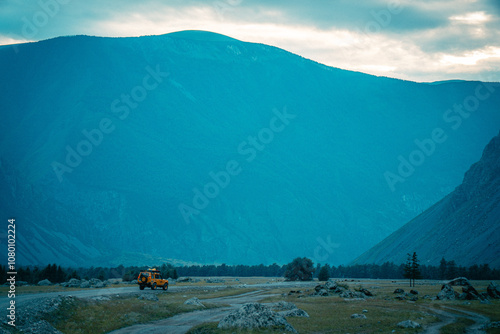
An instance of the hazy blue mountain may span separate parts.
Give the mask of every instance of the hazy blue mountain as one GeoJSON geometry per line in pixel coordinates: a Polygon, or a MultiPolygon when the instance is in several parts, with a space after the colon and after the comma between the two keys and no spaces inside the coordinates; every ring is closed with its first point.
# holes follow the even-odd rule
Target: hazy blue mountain
{"type": "Polygon", "coordinates": [[[466,172],[462,183],[450,194],[358,258],[354,263],[382,263],[386,261],[403,262],[406,258],[406,254],[416,251],[422,262],[437,265],[443,256],[447,261],[454,260],[458,265],[468,266],[487,263],[496,268],[500,268],[500,134],[487,145],[480,160],[476,163],[466,172]]]}
{"type": "Polygon", "coordinates": [[[316,262],[348,263],[452,191],[461,182],[464,172],[480,157],[482,149],[500,128],[500,85],[475,82],[453,82],[430,85],[379,77],[328,67],[274,47],[243,42],[209,32],[186,32],[136,38],[107,38],[76,36],[0,48],[0,165],[0,216],[17,218],[18,263],[61,263],[75,265],[149,263],[166,259],[203,263],[285,263],[298,256],[308,256],[316,262]],[[209,199],[197,193],[207,191],[209,199]],[[408,160],[419,166],[412,168],[408,160]]]}

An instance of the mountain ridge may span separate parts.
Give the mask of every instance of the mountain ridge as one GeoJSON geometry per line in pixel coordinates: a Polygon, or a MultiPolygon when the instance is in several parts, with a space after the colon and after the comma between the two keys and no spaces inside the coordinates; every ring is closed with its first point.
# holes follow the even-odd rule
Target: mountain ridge
{"type": "Polygon", "coordinates": [[[18,46],[18,53],[0,48],[0,69],[5,76],[0,81],[3,122],[0,127],[1,212],[25,222],[18,229],[24,248],[19,249],[19,263],[112,264],[115,258],[142,258],[175,259],[199,263],[286,263],[293,256],[311,256],[318,262],[346,263],[451,191],[497,130],[500,119],[495,107],[500,101],[500,85],[455,131],[449,127],[457,124],[442,120],[446,110],[474,93],[478,83],[470,82],[433,86],[331,68],[271,46],[237,41],[204,42],[162,35],[130,38],[69,37],[18,46]],[[407,156],[416,149],[414,139],[426,140],[437,127],[444,129],[449,138],[392,192],[383,176],[387,170],[397,173],[399,155],[407,156]],[[179,209],[180,203],[192,204],[195,192],[213,181],[210,173],[225,171],[230,160],[238,162],[243,170],[187,225],[179,209]],[[65,164],[69,151],[81,149],[94,129],[103,133],[78,164],[59,181],[53,163],[65,164]],[[274,117],[285,110],[296,117],[281,131],[268,132],[274,117]],[[255,158],[250,163],[238,148],[255,150],[255,158]],[[250,144],[261,134],[260,147],[250,144]],[[324,249],[325,240],[331,240],[333,246],[324,249]]]}
{"type": "Polygon", "coordinates": [[[419,254],[421,261],[437,266],[442,257],[448,260],[453,260],[459,265],[468,266],[485,263],[496,268],[500,267],[499,255],[500,229],[498,222],[500,218],[500,133],[490,141],[484,150],[481,159],[472,165],[469,170],[465,173],[463,182],[450,194],[423,213],[395,232],[354,261],[354,263],[382,263],[388,261],[403,262],[407,253],[415,251],[419,254]]]}

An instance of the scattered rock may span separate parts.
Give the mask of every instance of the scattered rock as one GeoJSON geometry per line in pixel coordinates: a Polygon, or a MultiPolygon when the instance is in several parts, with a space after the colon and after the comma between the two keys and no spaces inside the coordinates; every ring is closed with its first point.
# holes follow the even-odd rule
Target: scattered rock
{"type": "Polygon", "coordinates": [[[90,288],[90,282],[85,280],[83,280],[80,285],[80,288],[90,288]]]}
{"type": "Polygon", "coordinates": [[[185,301],[184,304],[188,305],[192,305],[200,307],[205,307],[196,296],[185,301]]]}
{"type": "Polygon", "coordinates": [[[81,280],[75,278],[71,278],[69,281],[62,284],[65,287],[80,287],[81,281],[81,280]]]}
{"type": "Polygon", "coordinates": [[[459,297],[458,293],[454,291],[451,285],[447,284],[445,284],[444,286],[443,284],[442,290],[438,293],[437,298],[437,299],[442,300],[454,300],[458,298],[459,297]]]}
{"type": "Polygon", "coordinates": [[[396,289],[395,289],[393,293],[396,294],[400,294],[404,293],[404,290],[400,288],[396,289]]]}
{"type": "Polygon", "coordinates": [[[410,301],[414,301],[414,302],[418,300],[419,299],[418,296],[414,295],[411,299],[410,297],[410,301]]]}
{"type": "Polygon", "coordinates": [[[38,282],[38,285],[41,286],[49,286],[53,284],[47,279],[45,279],[43,280],[38,282]]]}
{"type": "Polygon", "coordinates": [[[34,333],[63,334],[53,327],[47,321],[43,320],[51,315],[50,314],[57,310],[63,302],[71,303],[74,299],[71,297],[63,297],[59,296],[55,297],[38,298],[16,310],[16,329],[23,333],[34,333]]]}
{"type": "Polygon", "coordinates": [[[249,303],[244,305],[239,309],[232,312],[224,317],[218,324],[218,328],[223,329],[229,329],[233,328],[246,329],[269,328],[280,328],[288,332],[297,333],[297,332],[286,320],[283,316],[272,311],[270,307],[264,305],[259,303],[249,303]]]}
{"type": "Polygon", "coordinates": [[[159,301],[158,296],[156,294],[150,293],[142,293],[138,298],[140,300],[142,300],[157,301],[155,302],[159,301]]]}
{"type": "Polygon", "coordinates": [[[401,328],[419,328],[422,326],[418,323],[410,320],[408,320],[397,323],[399,324],[396,325],[401,328]]]}
{"type": "Polygon", "coordinates": [[[322,289],[316,293],[317,295],[322,296],[329,296],[329,295],[327,291],[328,290],[322,289]]]}
{"type": "Polygon", "coordinates": [[[500,299],[500,287],[496,284],[494,282],[490,282],[490,283],[487,288],[487,292],[490,297],[494,299],[500,299]]]}
{"type": "Polygon", "coordinates": [[[363,314],[352,314],[351,317],[353,319],[367,319],[367,317],[363,314]]]}
{"type": "Polygon", "coordinates": [[[287,317],[304,317],[309,318],[309,315],[305,311],[301,309],[295,308],[296,309],[292,309],[278,312],[278,314],[286,318],[287,317]]]}
{"type": "Polygon", "coordinates": [[[394,298],[394,299],[399,300],[406,300],[406,296],[404,295],[399,295],[395,297],[394,298]]]}
{"type": "Polygon", "coordinates": [[[110,301],[111,299],[107,296],[97,296],[90,298],[95,301],[110,301]]]}
{"type": "Polygon", "coordinates": [[[280,301],[281,302],[271,303],[267,305],[273,310],[276,311],[281,311],[298,309],[296,305],[295,304],[290,302],[280,301]]]}
{"type": "Polygon", "coordinates": [[[362,309],[362,313],[368,313],[368,310],[364,309],[363,311],[362,309]]]}
{"type": "Polygon", "coordinates": [[[205,282],[208,283],[225,283],[225,280],[217,278],[208,278],[210,279],[205,279],[205,282]]]}
{"type": "Polygon", "coordinates": [[[361,288],[363,289],[358,290],[366,296],[371,297],[374,295],[368,290],[364,288],[361,288]]]}
{"type": "Polygon", "coordinates": [[[482,304],[489,304],[487,305],[492,304],[488,299],[483,299],[479,302],[482,304]]]}
{"type": "Polygon", "coordinates": [[[354,291],[347,290],[347,291],[342,292],[340,295],[340,297],[349,299],[358,298],[364,298],[365,296],[363,293],[354,291]]]}
{"type": "Polygon", "coordinates": [[[419,294],[419,292],[415,290],[411,289],[413,290],[410,290],[410,294],[417,295],[419,294]]]}
{"type": "Polygon", "coordinates": [[[297,294],[301,294],[304,293],[300,290],[292,290],[287,294],[290,295],[297,294]]]}

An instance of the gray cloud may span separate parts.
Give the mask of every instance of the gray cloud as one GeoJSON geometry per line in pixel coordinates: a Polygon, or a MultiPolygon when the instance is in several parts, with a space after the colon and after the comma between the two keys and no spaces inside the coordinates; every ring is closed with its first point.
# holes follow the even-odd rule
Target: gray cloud
{"type": "MultiPolygon", "coordinates": [[[[166,30],[161,32],[155,31],[150,33],[163,33],[175,30],[190,29],[199,24],[195,8],[202,9],[217,25],[226,23],[243,27],[243,24],[263,24],[294,28],[314,28],[307,30],[325,33],[343,30],[363,34],[363,40],[382,40],[396,48],[405,49],[410,45],[420,56],[429,59],[438,59],[440,54],[454,54],[461,56],[468,52],[494,46],[500,47],[500,2],[496,0],[480,0],[473,2],[465,0],[377,0],[356,2],[351,0],[317,0],[310,2],[303,0],[215,0],[211,1],[195,0],[151,0],[139,1],[133,0],[109,1],[89,0],[83,1],[71,0],[65,5],[42,7],[40,3],[53,4],[59,0],[47,0],[26,2],[19,0],[0,0],[0,41],[10,38],[14,40],[39,40],[65,35],[85,34],[107,36],[121,36],[129,34],[135,27],[130,22],[143,21],[166,30]],[[488,16],[488,21],[472,24],[449,19],[452,17],[463,16],[475,12],[485,12],[488,16]],[[176,24],[169,25],[168,19],[177,18],[176,24]],[[388,4],[400,2],[401,6],[394,8],[388,4]],[[44,23],[44,14],[47,19],[44,23]]],[[[486,71],[499,72],[498,57],[483,61],[484,68],[478,67],[476,72],[486,71]]],[[[301,45],[296,43],[292,51],[301,54],[301,45]]],[[[312,51],[315,47],[302,46],[303,53],[312,51]]],[[[408,72],[413,78],[427,73],[408,72]]],[[[318,60],[320,56],[308,53],[308,57],[318,60]]],[[[463,77],[472,75],[470,66],[463,77]]],[[[234,31],[220,31],[230,36],[234,31]]],[[[367,56],[367,66],[374,59],[367,56]]],[[[322,49],[323,57],[328,50],[322,49]]],[[[267,40],[263,34],[262,43],[267,40]]]]}

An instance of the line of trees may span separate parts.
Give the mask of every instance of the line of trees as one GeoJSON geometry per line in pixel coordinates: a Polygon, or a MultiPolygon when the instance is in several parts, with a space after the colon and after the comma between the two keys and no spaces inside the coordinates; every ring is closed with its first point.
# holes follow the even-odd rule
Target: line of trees
{"type": "MultiPolygon", "coordinates": [[[[287,277],[291,279],[301,277],[306,280],[319,277],[324,280],[330,277],[337,278],[401,279],[406,278],[418,279],[418,278],[439,280],[450,279],[463,276],[473,280],[500,280],[500,270],[490,268],[488,264],[474,265],[469,267],[459,266],[453,261],[448,261],[443,258],[438,266],[418,264],[418,272],[411,272],[411,261],[413,256],[409,257],[409,262],[401,264],[395,264],[391,262],[387,262],[381,265],[370,264],[343,266],[334,266],[317,264],[313,265],[312,261],[306,258],[298,258],[286,265],[229,265],[198,265],[175,267],[169,264],[163,264],[155,267],[159,269],[165,277],[175,279],[181,276],[215,277],[220,276],[247,277],[257,276],[266,277],[287,277]],[[294,264],[302,266],[303,270],[294,269],[294,264]]],[[[131,266],[76,268],[69,268],[54,264],[50,264],[45,267],[31,266],[24,266],[17,268],[16,280],[35,284],[42,280],[47,279],[54,283],[65,282],[72,278],[83,279],[98,278],[102,280],[117,278],[121,278],[127,281],[135,280],[140,272],[147,267],[131,266]]],[[[0,281],[5,282],[7,278],[7,266],[0,266],[0,281]]]]}

